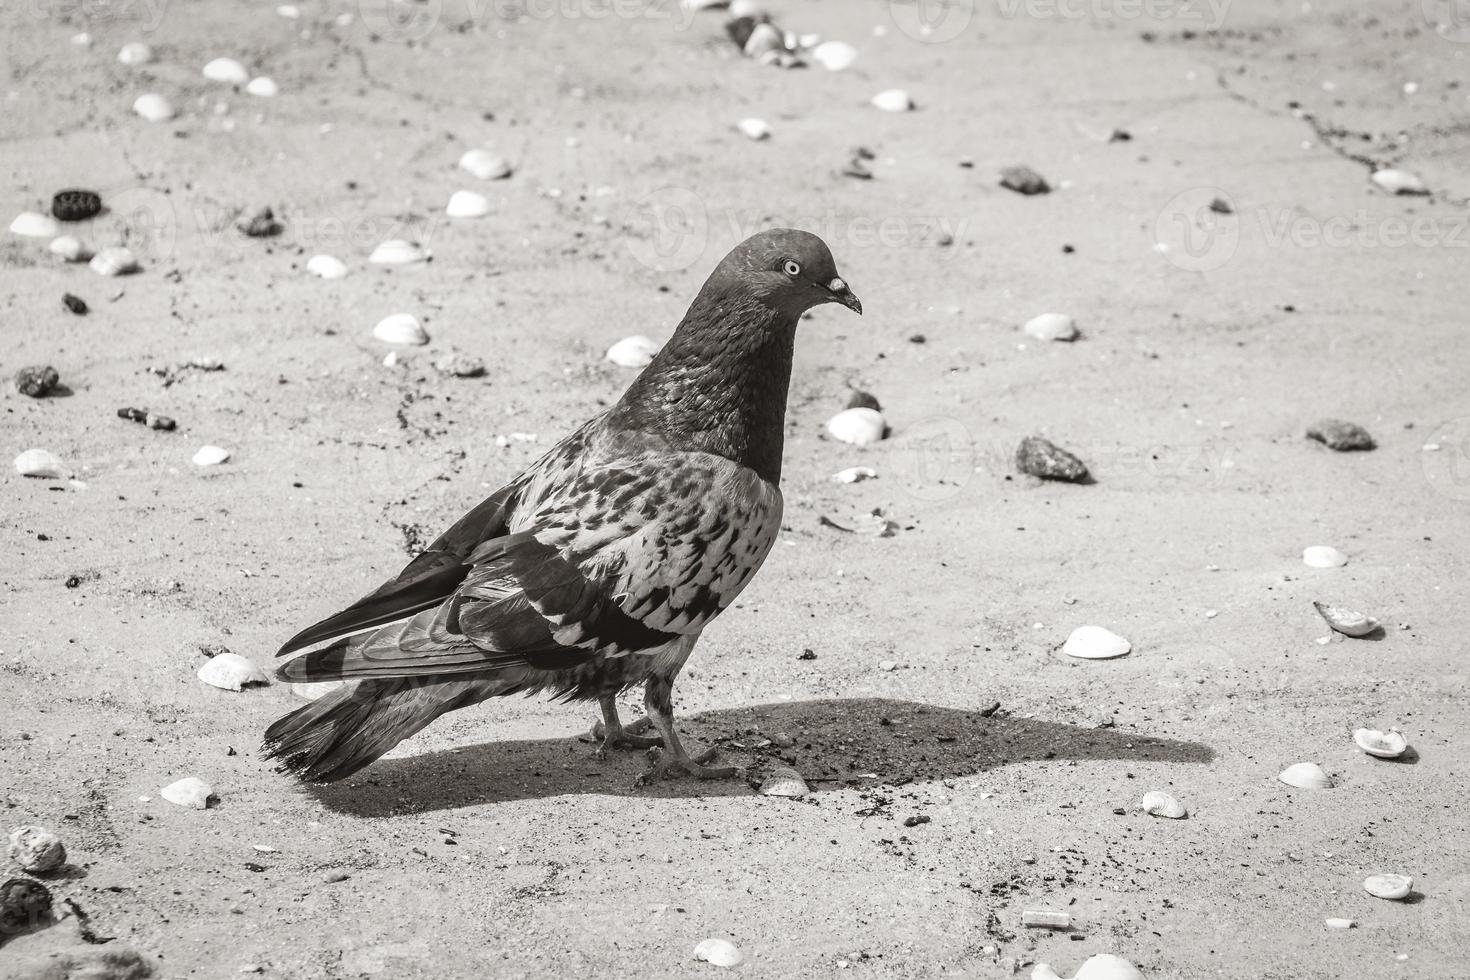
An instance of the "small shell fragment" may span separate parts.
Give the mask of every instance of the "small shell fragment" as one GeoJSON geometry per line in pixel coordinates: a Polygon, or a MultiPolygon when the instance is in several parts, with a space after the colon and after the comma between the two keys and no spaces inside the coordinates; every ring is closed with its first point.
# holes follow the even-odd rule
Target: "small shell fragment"
{"type": "Polygon", "coordinates": [[[249,94],[257,97],[268,98],[276,96],[279,92],[279,86],[273,79],[267,76],[260,76],[251,79],[245,87],[245,91],[249,94]]]}
{"type": "Polygon", "coordinates": [[[167,801],[177,805],[201,810],[207,809],[211,800],[216,798],[211,786],[197,777],[186,777],[161,788],[160,795],[167,801]]]}
{"type": "Polygon", "coordinates": [[[826,424],[826,430],[834,438],[842,442],[860,446],[872,444],[883,439],[886,429],[885,421],[880,411],[867,407],[851,407],[843,410],[830,418],[826,424]]]}
{"type": "MultiPolygon", "coordinates": [[[[1144,980],[1144,975],[1134,964],[1123,958],[1112,954],[1102,953],[1090,957],[1070,980],[1144,980]]],[[[1045,963],[1040,963],[1032,971],[1030,980],[1062,980],[1052,967],[1045,963]]]]}
{"type": "Polygon", "coordinates": [[[606,359],[619,366],[629,368],[645,368],[653,359],[660,349],[660,345],[647,336],[641,335],[634,335],[625,338],[612,345],[606,352],[606,359]]]}
{"type": "Polygon", "coordinates": [[[388,265],[402,265],[426,261],[430,254],[416,243],[400,239],[390,239],[379,244],[370,255],[369,262],[373,264],[388,265]]]}
{"type": "Polygon", "coordinates": [[[34,874],[43,874],[57,869],[67,861],[65,847],[56,835],[43,827],[32,825],[16,827],[9,835],[8,856],[25,871],[34,874]]]}
{"type": "Polygon", "coordinates": [[[38,212],[26,211],[19,214],[14,218],[9,227],[10,232],[24,237],[54,239],[60,232],[59,224],[55,218],[38,212]]]}
{"type": "Polygon", "coordinates": [[[913,99],[905,89],[889,89],[880,92],[872,98],[871,104],[881,110],[891,112],[904,112],[914,109],[913,99]]]}
{"type": "Polygon", "coordinates": [[[736,128],[744,135],[755,142],[767,139],[771,134],[770,126],[763,119],[751,117],[739,120],[736,124],[736,128]]]}
{"type": "Polygon", "coordinates": [[[1314,601],[1313,606],[1332,629],[1349,637],[1361,637],[1371,634],[1381,626],[1378,620],[1349,609],[1327,605],[1319,601],[1314,601]]]}
{"type": "Polygon", "coordinates": [[[1303,561],[1307,566],[1315,568],[1329,568],[1342,567],[1348,563],[1348,556],[1334,547],[1318,545],[1305,548],[1302,554],[1303,561]]]}
{"type": "Polygon", "coordinates": [[[1394,168],[1386,168],[1374,172],[1370,178],[1373,184],[1390,194],[1410,196],[1422,196],[1431,193],[1420,177],[1408,171],[1394,168]]]}
{"type": "Polygon", "coordinates": [[[1407,751],[1408,745],[1404,736],[1398,730],[1381,731],[1361,728],[1354,731],[1353,738],[1357,747],[1367,754],[1381,758],[1398,758],[1407,751]]]}
{"type": "Polygon", "coordinates": [[[1022,330],[1026,335],[1038,340],[1049,341],[1070,342],[1076,340],[1079,334],[1073,318],[1065,314],[1047,313],[1034,317],[1025,324],[1022,330]]]}
{"type": "Polygon", "coordinates": [[[513,169],[505,159],[479,148],[467,151],[459,160],[459,166],[480,180],[504,179],[511,175],[513,169]]]}
{"type": "Polygon", "coordinates": [[[1165,792],[1154,790],[1146,793],[1141,802],[1141,808],[1146,814],[1172,819],[1183,819],[1188,815],[1185,807],[1171,795],[1165,792]]]}
{"type": "Polygon", "coordinates": [[[330,280],[340,279],[346,276],[349,268],[339,259],[334,256],[323,254],[319,254],[311,257],[306,264],[307,271],[323,279],[330,280]]]}
{"type": "Polygon", "coordinates": [[[136,258],[126,247],[119,247],[106,248],[95,254],[90,261],[89,266],[93,271],[103,276],[114,277],[132,274],[140,269],[136,258]]]}
{"type": "Polygon", "coordinates": [[[1331,788],[1333,784],[1330,778],[1318,764],[1310,762],[1302,762],[1291,765],[1278,775],[1278,779],[1285,784],[1298,788],[1307,789],[1324,789],[1331,788]]]}
{"type": "Polygon", "coordinates": [[[230,458],[230,453],[225,449],[211,445],[204,445],[192,456],[192,461],[196,466],[205,467],[221,464],[230,458]]]}
{"type": "Polygon", "coordinates": [[[207,63],[202,70],[202,76],[209,80],[233,85],[244,85],[250,80],[250,75],[241,63],[234,59],[221,57],[214,59],[207,63]]]}
{"type": "Polygon", "coordinates": [[[375,338],[386,343],[405,345],[420,346],[429,343],[429,336],[417,318],[407,313],[396,313],[383,318],[374,327],[373,334],[375,338]]]}
{"type": "Polygon", "coordinates": [[[1371,895],[1378,898],[1389,900],[1401,900],[1409,896],[1415,880],[1410,876],[1390,873],[1372,875],[1364,880],[1363,887],[1371,895]]]}
{"type": "Polygon", "coordinates": [[[857,60],[858,50],[845,42],[833,40],[819,43],[811,51],[811,56],[814,61],[829,71],[842,71],[849,67],[857,60]]]}
{"type": "Polygon", "coordinates": [[[1324,920],[1327,927],[1337,929],[1352,929],[1355,925],[1355,920],[1348,918],[1328,918],[1324,920]]]}
{"type": "Polygon", "coordinates": [[[701,941],[693,950],[693,959],[706,962],[714,966],[725,968],[737,966],[745,959],[737,947],[732,943],[724,939],[712,938],[701,941]]]}
{"type": "Polygon", "coordinates": [[[42,479],[54,479],[62,476],[62,465],[57,457],[44,449],[28,449],[17,456],[14,461],[14,467],[21,476],[42,479]]]}
{"type": "Polygon", "coordinates": [[[153,52],[149,45],[141,42],[130,42],[121,47],[117,56],[119,63],[129,66],[135,66],[150,63],[153,59],[153,52]]]}
{"type": "Polygon", "coordinates": [[[258,666],[246,657],[233,653],[222,653],[207,660],[199,669],[196,676],[210,686],[225,690],[239,691],[248,685],[264,685],[269,683],[268,679],[258,666]]]}
{"type": "Polygon", "coordinates": [[[460,190],[453,193],[446,207],[447,216],[455,218],[481,218],[490,212],[490,206],[488,199],[482,195],[472,191],[460,190]]]}
{"type": "Polygon", "coordinates": [[[1131,644],[1124,638],[1104,628],[1093,625],[1084,625],[1073,630],[1063,645],[1062,652],[1070,656],[1083,659],[1109,659],[1127,655],[1131,650],[1131,644]]]}
{"type": "Polygon", "coordinates": [[[150,122],[161,122],[173,119],[176,113],[172,103],[162,95],[155,93],[145,93],[135,100],[132,107],[135,114],[150,122]]]}
{"type": "Polygon", "coordinates": [[[75,263],[89,260],[93,253],[81,240],[71,235],[60,235],[51,242],[48,247],[49,251],[68,262],[75,263]]]}
{"type": "Polygon", "coordinates": [[[856,466],[840,470],[831,477],[833,482],[845,484],[857,483],[867,479],[877,478],[877,471],[871,467],[861,466],[856,466]]]}
{"type": "Polygon", "coordinates": [[[780,767],[775,769],[764,779],[759,788],[761,795],[799,799],[809,794],[809,787],[798,771],[788,767],[780,767]]]}

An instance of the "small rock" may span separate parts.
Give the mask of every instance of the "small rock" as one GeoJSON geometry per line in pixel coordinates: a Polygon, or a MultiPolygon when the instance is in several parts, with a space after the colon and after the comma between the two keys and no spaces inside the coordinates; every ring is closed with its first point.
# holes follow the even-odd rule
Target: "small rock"
{"type": "Polygon", "coordinates": [[[156,93],[147,93],[138,97],[133,104],[134,113],[146,120],[152,122],[161,122],[173,119],[176,113],[173,105],[167,98],[156,93]]]}
{"type": "Polygon", "coordinates": [[[769,125],[762,119],[752,117],[739,120],[736,124],[736,128],[744,135],[755,142],[767,139],[772,134],[769,125]]]}
{"type": "Polygon", "coordinates": [[[1309,546],[1302,551],[1303,563],[1310,567],[1325,569],[1345,566],[1349,561],[1348,556],[1336,548],[1328,546],[1309,546]]]}
{"type": "Polygon", "coordinates": [[[95,192],[82,189],[66,189],[56,193],[53,197],[51,213],[58,221],[67,222],[83,221],[94,217],[102,211],[102,198],[95,192]]]}
{"type": "Polygon", "coordinates": [[[605,356],[610,361],[619,366],[629,368],[642,368],[649,364],[660,349],[660,345],[645,335],[633,335],[617,342],[608,349],[605,356]]]}
{"type": "Polygon", "coordinates": [[[206,64],[202,70],[202,76],[209,80],[237,86],[245,85],[250,80],[250,75],[241,63],[234,59],[221,57],[214,59],[206,64]]]}
{"type": "Polygon", "coordinates": [[[506,160],[483,149],[470,149],[459,159],[459,166],[481,180],[503,179],[511,176],[512,168],[506,160]]]}
{"type": "Polygon", "coordinates": [[[338,883],[349,879],[351,876],[346,872],[338,870],[334,870],[326,873],[322,879],[327,883],[338,883]]]}
{"type": "Polygon", "coordinates": [[[1389,194],[1409,196],[1423,196],[1431,193],[1419,176],[1408,171],[1392,168],[1386,168],[1374,172],[1371,176],[1371,182],[1389,194]]]}
{"type": "Polygon", "coordinates": [[[726,968],[737,966],[745,959],[735,945],[724,939],[712,938],[701,941],[694,949],[693,956],[695,960],[707,962],[714,966],[726,968]]]}
{"type": "Polygon", "coordinates": [[[264,207],[243,224],[237,226],[242,233],[249,237],[256,238],[275,237],[283,231],[283,225],[275,218],[272,208],[264,207]]]}
{"type": "Polygon", "coordinates": [[[93,271],[103,276],[114,277],[136,273],[139,269],[139,264],[131,252],[126,247],[113,247],[104,249],[93,256],[89,264],[93,271]]]}
{"type": "Polygon", "coordinates": [[[266,76],[262,76],[251,79],[244,89],[249,94],[257,97],[268,98],[276,96],[279,92],[278,84],[271,78],[266,76]]]}
{"type": "Polygon", "coordinates": [[[1069,635],[1062,647],[1062,652],[1067,655],[1083,659],[1109,659],[1127,655],[1131,650],[1131,644],[1124,638],[1102,627],[1091,625],[1076,627],[1069,635]]]}
{"type": "Polygon", "coordinates": [[[86,302],[79,297],[69,293],[63,295],[62,302],[66,309],[75,315],[85,315],[89,312],[89,308],[86,302]]]}
{"type": "Polygon", "coordinates": [[[486,375],[486,367],[482,359],[465,354],[454,352],[438,359],[434,363],[434,368],[444,374],[461,378],[477,378],[486,375]]]}
{"type": "Polygon", "coordinates": [[[1048,313],[1033,318],[1024,325],[1023,332],[1032,338],[1045,341],[1070,342],[1076,340],[1079,334],[1073,318],[1064,314],[1048,313]]]}
{"type": "Polygon", "coordinates": [[[66,861],[65,847],[57,836],[44,828],[32,824],[15,828],[9,835],[8,852],[10,859],[21,866],[22,870],[35,874],[44,874],[61,867],[66,861]]]}
{"type": "Polygon", "coordinates": [[[827,432],[834,438],[842,442],[859,446],[872,444],[883,439],[886,431],[886,423],[880,412],[872,408],[860,406],[846,409],[830,418],[826,425],[827,432]]]}
{"type": "Polygon", "coordinates": [[[490,209],[489,201],[485,196],[469,190],[460,190],[453,193],[445,209],[446,215],[453,218],[469,219],[482,217],[489,213],[490,209]]]}
{"type": "Polygon", "coordinates": [[[150,412],[145,414],[144,422],[149,428],[160,431],[174,431],[177,425],[176,421],[170,417],[159,415],[150,412]]]}
{"type": "Polygon", "coordinates": [[[165,800],[177,805],[200,810],[207,809],[211,801],[218,799],[209,784],[196,777],[186,777],[162,788],[159,793],[165,800]]]}
{"type": "Polygon", "coordinates": [[[70,263],[77,263],[91,260],[93,252],[79,239],[71,235],[60,235],[49,244],[48,249],[51,253],[70,263]]]}
{"type": "Polygon", "coordinates": [[[1043,479],[1069,482],[1086,482],[1089,478],[1089,473],[1084,463],[1076,456],[1038,435],[1024,438],[1016,452],[1016,464],[1020,472],[1043,479]]]}
{"type": "Polygon", "coordinates": [[[890,89],[880,92],[872,98],[871,104],[881,110],[891,112],[900,112],[911,111],[914,107],[914,103],[908,92],[902,89],[890,89]]]}
{"type": "Polygon", "coordinates": [[[38,882],[19,878],[11,878],[0,884],[0,939],[6,938],[35,929],[50,918],[52,911],[52,896],[48,889],[38,882]]]}
{"type": "Polygon", "coordinates": [[[196,466],[205,467],[221,464],[230,458],[230,453],[225,449],[211,445],[204,445],[192,456],[192,461],[196,466]]]}
{"type": "Polygon", "coordinates": [[[53,454],[41,449],[29,449],[18,455],[14,461],[14,467],[21,476],[42,479],[54,479],[62,476],[61,462],[53,454]]]}
{"type": "Polygon", "coordinates": [[[1052,189],[1043,177],[1029,166],[1019,165],[1004,168],[1000,173],[1000,186],[1028,196],[1048,193],[1052,189]]]}
{"type": "Polygon", "coordinates": [[[34,398],[43,398],[56,388],[59,382],[59,374],[53,366],[26,366],[17,372],[15,379],[17,389],[21,394],[34,398]]]}
{"type": "Polygon", "coordinates": [[[1322,420],[1307,429],[1306,434],[1308,438],[1322,443],[1332,449],[1339,452],[1373,450],[1376,446],[1375,440],[1365,429],[1354,423],[1331,418],[1322,420]]]}
{"type": "Polygon", "coordinates": [[[148,45],[141,42],[132,42],[122,45],[116,58],[122,65],[135,66],[151,62],[153,58],[153,51],[148,45]]]}

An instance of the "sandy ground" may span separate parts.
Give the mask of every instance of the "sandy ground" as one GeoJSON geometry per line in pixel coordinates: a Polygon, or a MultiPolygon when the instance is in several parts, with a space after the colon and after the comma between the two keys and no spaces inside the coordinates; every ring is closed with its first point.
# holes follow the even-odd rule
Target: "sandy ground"
{"type": "MultiPolygon", "coordinates": [[[[1470,977],[1470,834],[1466,825],[1470,395],[1465,384],[1470,35],[1438,1],[1372,4],[1348,14],[1292,1],[1139,5],[1000,0],[945,9],[834,2],[777,4],[784,27],[852,41],[861,57],[848,72],[784,72],[742,59],[722,38],[721,15],[662,6],[438,1],[397,12],[307,1],[293,22],[264,2],[21,0],[1,12],[0,178],[9,214],[43,207],[61,186],[95,187],[111,209],[80,232],[95,245],[131,244],[141,274],[107,280],[12,235],[0,247],[6,370],[52,363],[68,390],[43,401],[3,392],[3,451],[49,448],[75,481],[0,476],[4,817],[60,832],[73,862],[48,884],[86,913],[90,930],[148,955],[162,977],[684,977],[720,971],[690,958],[702,938],[732,939],[752,976],[1006,977],[1044,959],[1067,976],[1092,952],[1115,951],[1161,978],[1470,977]],[[519,699],[448,717],[348,783],[308,792],[259,760],[260,732],[300,697],[282,685],[233,694],[200,685],[201,647],[223,646],[266,663],[283,638],[374,586],[419,544],[622,390],[632,375],[601,358],[625,334],[666,335],[726,247],[771,223],[808,227],[826,237],[868,315],[822,308],[801,335],[789,411],[786,534],[754,585],[708,633],[676,692],[685,730],[760,771],[788,755],[817,790],[802,802],[761,797],[741,783],[631,787],[641,756],[596,762],[580,740],[594,712],[519,699]],[[1044,484],[1015,474],[1010,454],[1031,433],[1045,433],[1089,462],[1095,486],[1044,484]],[[853,384],[882,398],[893,436],[861,451],[822,436],[853,384]],[[371,326],[390,312],[417,313],[434,339],[389,369],[371,326]],[[1135,645],[1123,660],[1075,662],[1056,649],[1083,622],[1114,628],[1135,645]],[[1358,607],[1385,621],[1381,639],[1328,641],[1311,599],[1358,607]],[[1376,452],[1336,455],[1302,435],[1322,415],[1355,419],[1378,437],[1376,452]],[[277,80],[281,95],[258,99],[200,78],[200,65],[223,54],[277,80]],[[1351,729],[1402,726],[1417,757],[1384,763],[1354,750],[1351,729]],[[1018,325],[1047,310],[1074,314],[1084,334],[1075,345],[1027,342],[1018,325]],[[373,244],[397,236],[426,242],[432,263],[392,270],[366,265],[373,244]],[[188,774],[209,780],[221,801],[206,813],[171,807],[157,789],[188,774]],[[1435,194],[1393,198],[1369,186],[1370,162],[1414,170],[1435,194]],[[880,506],[899,528],[887,539],[838,533],[818,522],[880,506]],[[481,184],[454,165],[479,144],[515,161],[511,179],[481,184]],[[1027,198],[996,187],[997,169],[1029,163],[1058,189],[1027,198]],[[1371,899],[1360,882],[1379,870],[1415,876],[1410,902],[1371,899]],[[449,223],[443,203],[463,186],[491,196],[488,218],[449,223]],[[1307,759],[1333,774],[1332,790],[1290,790],[1275,774],[1307,759]],[[486,358],[486,378],[446,379],[431,365],[451,349],[486,358]],[[287,226],[276,240],[245,239],[234,222],[268,204],[287,226]],[[150,125],[128,111],[145,90],[173,98],[180,118],[150,125]],[[1167,789],[1191,810],[1177,823],[1137,811],[1146,790],[1167,789]],[[1072,934],[1022,929],[1023,908],[1070,910],[1072,934]],[[181,430],[162,434],[114,417],[128,404],[175,416],[181,430]],[[338,254],[353,273],[328,283],[303,272],[312,253],[338,254]],[[911,90],[917,111],[886,115],[867,99],[895,85],[911,90]],[[1299,557],[1313,543],[1342,548],[1347,567],[1313,571],[1299,557]],[[871,182],[836,175],[859,143],[876,153],[871,182]],[[155,63],[127,69],[114,56],[127,40],[153,44],[155,63]],[[731,129],[742,116],[765,117],[775,136],[755,144],[731,129]],[[230,449],[229,463],[203,471],[189,457],[204,443],[230,449]],[[879,479],[841,487],[830,473],[869,464],[879,479]],[[155,372],[197,357],[219,358],[226,370],[155,372]],[[793,749],[747,749],[755,732],[795,738],[793,749]],[[67,314],[61,293],[84,296],[92,314],[67,314]]],[[[76,916],[0,949],[0,976],[27,976],[79,939],[76,916]]]]}

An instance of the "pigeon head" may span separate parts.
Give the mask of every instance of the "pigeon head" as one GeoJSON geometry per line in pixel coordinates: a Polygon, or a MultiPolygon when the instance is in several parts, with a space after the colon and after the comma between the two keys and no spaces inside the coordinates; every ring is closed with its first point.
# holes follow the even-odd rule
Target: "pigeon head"
{"type": "Polygon", "coordinates": [[[788,317],[797,317],[813,307],[826,303],[839,303],[861,315],[863,306],[837,272],[831,252],[821,238],[808,232],[792,229],[771,229],[752,236],[733,249],[721,262],[710,279],[728,287],[738,284],[768,307],[788,317]]]}

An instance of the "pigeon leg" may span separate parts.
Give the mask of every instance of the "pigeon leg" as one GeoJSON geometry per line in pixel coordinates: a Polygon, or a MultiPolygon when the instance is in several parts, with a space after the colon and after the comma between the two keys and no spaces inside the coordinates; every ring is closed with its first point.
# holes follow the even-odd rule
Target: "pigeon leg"
{"type": "Polygon", "coordinates": [[[681,774],[689,775],[702,779],[727,778],[742,775],[739,767],[709,767],[702,765],[715,756],[716,750],[711,748],[693,756],[685,749],[673,727],[672,680],[653,676],[645,684],[645,707],[648,715],[659,732],[667,751],[659,756],[653,767],[636,778],[635,785],[648,785],[667,776],[681,774]]]}
{"type": "Polygon", "coordinates": [[[614,748],[646,749],[659,747],[664,744],[659,736],[647,736],[640,734],[654,725],[649,717],[641,718],[626,726],[621,723],[614,697],[609,694],[598,699],[604,719],[595,724],[590,734],[592,739],[599,743],[593,755],[600,760],[605,759],[608,750],[614,748]]]}

